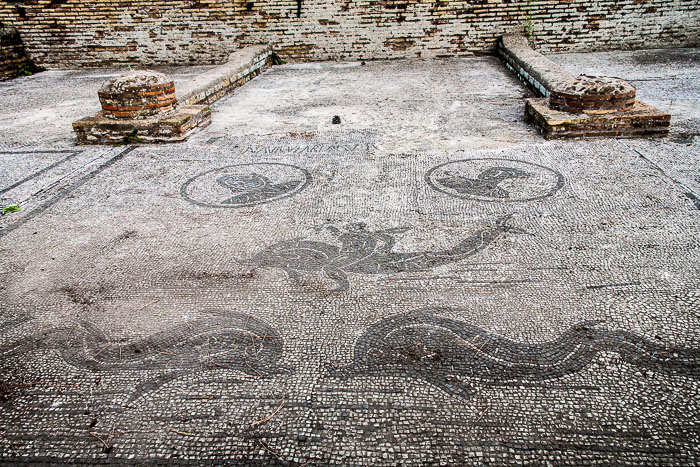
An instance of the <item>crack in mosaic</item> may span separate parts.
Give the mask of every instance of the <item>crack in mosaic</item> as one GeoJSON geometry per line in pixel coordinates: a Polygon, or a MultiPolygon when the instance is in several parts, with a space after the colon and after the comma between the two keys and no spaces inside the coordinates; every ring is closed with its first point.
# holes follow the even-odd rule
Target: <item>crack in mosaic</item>
{"type": "Polygon", "coordinates": [[[551,196],[564,186],[565,181],[562,174],[550,168],[538,164],[510,159],[486,158],[480,158],[447,162],[432,168],[425,174],[425,181],[432,188],[442,193],[458,198],[486,201],[507,202],[521,202],[537,200],[551,196]]]}
{"type": "Polygon", "coordinates": [[[524,230],[505,224],[513,215],[508,215],[497,219],[494,226],[486,226],[470,236],[462,240],[453,247],[445,250],[410,252],[396,252],[392,250],[396,243],[395,234],[405,233],[409,228],[404,227],[373,231],[368,230],[364,223],[354,223],[347,226],[342,230],[332,226],[326,227],[337,239],[340,245],[335,245],[320,241],[304,239],[285,240],[264,249],[246,263],[254,267],[281,268],[290,278],[298,278],[301,272],[321,272],[338,283],[337,291],[348,290],[349,284],[348,273],[371,275],[426,271],[444,265],[458,262],[478,253],[507,232],[524,233],[524,230]]]}
{"type": "Polygon", "coordinates": [[[700,378],[700,350],[657,344],[627,331],[598,329],[599,321],[584,321],[573,326],[555,340],[539,344],[518,343],[491,333],[477,326],[440,316],[450,309],[432,308],[389,317],[372,325],[357,341],[354,347],[354,361],[352,365],[337,372],[337,376],[350,377],[367,375],[408,377],[421,379],[440,388],[448,393],[464,397],[470,395],[472,387],[480,383],[501,384],[544,381],[563,377],[584,370],[600,352],[614,352],[625,362],[640,368],[658,372],[695,378],[700,378]]]}

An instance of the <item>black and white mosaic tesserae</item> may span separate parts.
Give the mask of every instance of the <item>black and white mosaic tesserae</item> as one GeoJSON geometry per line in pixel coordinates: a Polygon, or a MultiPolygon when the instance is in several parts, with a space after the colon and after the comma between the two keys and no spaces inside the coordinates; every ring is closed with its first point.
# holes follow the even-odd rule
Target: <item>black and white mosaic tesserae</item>
{"type": "Polygon", "coordinates": [[[697,463],[700,359],[697,331],[697,209],[681,187],[650,165],[619,142],[559,143],[498,150],[392,154],[382,151],[372,132],[338,132],[314,135],[198,138],[176,148],[86,149],[70,157],[46,152],[44,173],[15,174],[6,195],[21,199],[75,170],[80,174],[61,195],[49,188],[0,223],[9,227],[2,244],[24,245],[0,256],[2,320],[0,335],[0,463],[218,463],[312,465],[487,465],[589,465],[593,464],[686,465],[697,463]],[[151,162],[167,156],[167,167],[151,162]]]}

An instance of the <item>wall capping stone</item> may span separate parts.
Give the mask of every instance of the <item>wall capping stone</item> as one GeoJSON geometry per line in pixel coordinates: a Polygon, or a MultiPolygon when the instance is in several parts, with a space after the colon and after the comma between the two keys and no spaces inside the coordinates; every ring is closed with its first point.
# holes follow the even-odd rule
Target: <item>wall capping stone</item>
{"type": "Polygon", "coordinates": [[[179,101],[187,105],[212,104],[236,88],[259,74],[265,69],[272,65],[273,55],[272,47],[268,45],[257,45],[244,48],[229,55],[227,62],[203,73],[181,85],[177,93],[179,101]]]}

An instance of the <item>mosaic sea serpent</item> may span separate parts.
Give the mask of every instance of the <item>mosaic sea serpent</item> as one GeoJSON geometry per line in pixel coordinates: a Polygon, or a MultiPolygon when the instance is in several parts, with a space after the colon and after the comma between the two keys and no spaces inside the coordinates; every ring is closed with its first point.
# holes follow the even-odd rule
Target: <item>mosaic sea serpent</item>
{"type": "Polygon", "coordinates": [[[149,336],[130,340],[112,339],[93,323],[85,322],[53,328],[18,342],[0,348],[0,359],[6,362],[36,351],[57,350],[65,362],[74,367],[98,372],[103,371],[145,370],[152,371],[155,377],[148,376],[138,384],[131,400],[185,374],[201,370],[220,368],[236,370],[251,376],[264,377],[288,370],[279,366],[278,362],[282,354],[283,340],[279,333],[267,323],[252,316],[233,312],[219,312],[215,316],[173,326],[149,336]]]}
{"type": "Polygon", "coordinates": [[[499,336],[473,325],[441,316],[447,309],[427,309],[388,317],[372,325],[357,341],[354,348],[354,363],[334,376],[348,377],[368,375],[387,376],[406,376],[424,380],[452,394],[463,396],[469,395],[471,386],[481,381],[492,385],[547,381],[576,373],[586,368],[602,352],[614,352],[625,362],[640,368],[667,374],[674,374],[696,378],[700,377],[700,349],[675,347],[653,342],[627,331],[598,329],[598,321],[585,321],[573,326],[553,341],[535,344],[519,343],[499,336]]]}

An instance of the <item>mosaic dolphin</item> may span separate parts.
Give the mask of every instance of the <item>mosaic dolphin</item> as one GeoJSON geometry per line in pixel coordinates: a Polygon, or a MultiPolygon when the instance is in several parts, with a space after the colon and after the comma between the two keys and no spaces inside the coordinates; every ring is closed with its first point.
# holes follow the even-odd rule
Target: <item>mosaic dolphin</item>
{"type": "Polygon", "coordinates": [[[349,377],[368,375],[405,376],[421,379],[455,395],[468,396],[471,386],[481,381],[491,385],[544,381],[575,373],[587,367],[600,352],[615,352],[626,362],[638,367],[668,374],[678,374],[696,378],[700,378],[700,350],[662,345],[655,343],[629,332],[597,329],[599,322],[586,321],[573,326],[555,340],[539,344],[523,344],[498,336],[478,327],[442,316],[444,309],[427,309],[388,317],[371,326],[357,341],[354,348],[354,363],[333,376],[349,377]]]}
{"type": "Polygon", "coordinates": [[[300,239],[285,240],[264,249],[245,263],[257,267],[282,268],[289,277],[298,277],[300,272],[314,272],[321,271],[338,283],[337,291],[347,290],[349,286],[348,273],[363,274],[383,274],[425,271],[444,265],[461,261],[483,250],[496,239],[508,232],[524,233],[524,230],[505,225],[511,214],[498,219],[493,226],[486,226],[449,249],[418,252],[396,252],[392,251],[396,241],[393,235],[406,232],[409,228],[398,228],[375,231],[368,231],[363,223],[350,224],[344,231],[330,226],[329,231],[337,237],[341,245],[335,245],[319,241],[300,239]]]}
{"type": "Polygon", "coordinates": [[[496,198],[510,198],[510,193],[506,190],[498,185],[508,179],[525,178],[530,177],[529,173],[519,169],[511,167],[491,167],[481,172],[476,178],[469,178],[459,173],[447,172],[443,176],[435,181],[440,185],[454,190],[462,194],[466,194],[496,198]]]}
{"type": "Polygon", "coordinates": [[[240,205],[263,201],[278,196],[283,195],[292,191],[303,182],[299,180],[290,180],[277,184],[273,184],[268,177],[253,172],[249,174],[235,174],[225,175],[217,178],[217,183],[221,186],[228,189],[232,192],[233,196],[222,201],[222,204],[240,205]]]}

